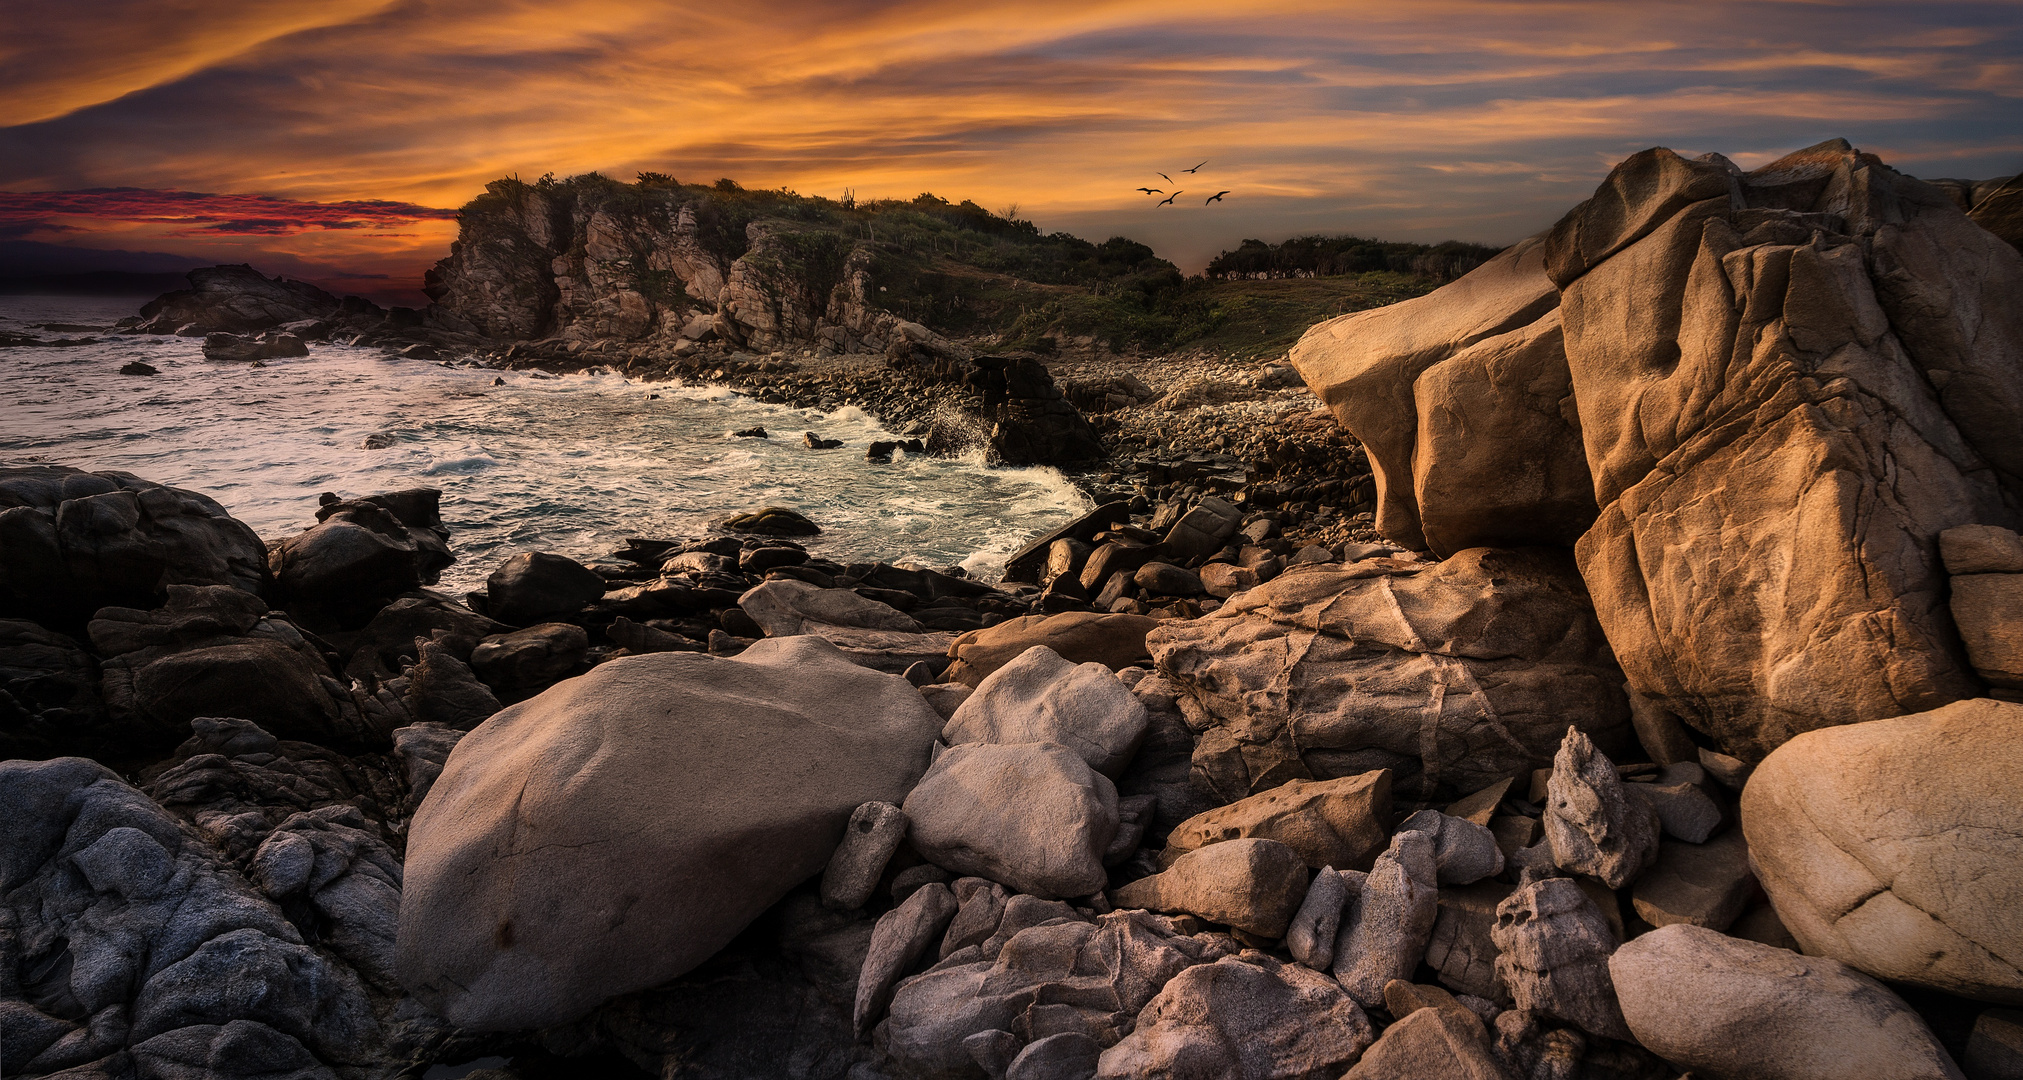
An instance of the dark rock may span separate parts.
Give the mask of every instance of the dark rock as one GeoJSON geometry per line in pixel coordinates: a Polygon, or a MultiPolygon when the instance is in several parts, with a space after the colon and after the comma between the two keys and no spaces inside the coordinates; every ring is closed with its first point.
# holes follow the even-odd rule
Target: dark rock
{"type": "Polygon", "coordinates": [[[796,511],[779,507],[768,507],[757,511],[734,515],[721,523],[721,527],[731,531],[781,536],[805,536],[818,535],[822,530],[814,523],[796,511]]]}
{"type": "Polygon", "coordinates": [[[769,434],[763,426],[754,426],[749,428],[739,430],[732,432],[733,437],[769,439],[769,434]]]}
{"type": "Polygon", "coordinates": [[[345,325],[375,325],[384,319],[384,311],[354,296],[341,300],[307,283],[263,276],[247,265],[222,265],[189,271],[190,290],[166,293],[140,308],[143,320],[135,329],[149,333],[178,333],[191,324],[205,331],[252,333],[309,320],[329,320],[345,325]]]}
{"type": "Polygon", "coordinates": [[[572,624],[551,622],[537,624],[522,630],[483,639],[471,654],[470,667],[485,684],[503,692],[521,692],[539,689],[574,673],[588,650],[588,634],[583,628],[572,624]]]}
{"type": "Polygon", "coordinates": [[[440,516],[440,489],[418,487],[368,496],[355,500],[338,500],[326,493],[316,514],[320,523],[338,514],[371,506],[388,511],[406,531],[416,547],[416,573],[422,585],[434,584],[442,571],[455,560],[448,546],[450,531],[440,516]]]}
{"type": "Polygon", "coordinates": [[[524,552],[509,559],[487,579],[487,613],[493,618],[512,625],[530,626],[537,623],[574,616],[586,605],[602,598],[607,586],[602,577],[583,565],[563,556],[541,552],[524,552]]]}
{"type": "Polygon", "coordinates": [[[774,541],[743,549],[738,555],[737,566],[741,572],[749,574],[763,574],[771,570],[787,566],[796,566],[807,561],[808,556],[806,550],[798,544],[781,541],[774,541]]]}
{"type": "Polygon", "coordinates": [[[49,758],[72,754],[103,756],[130,749],[147,734],[111,724],[99,694],[99,674],[96,661],[73,640],[28,620],[0,620],[0,758],[49,758]]]}
{"type": "Polygon", "coordinates": [[[477,613],[447,597],[424,590],[402,596],[380,609],[351,642],[345,675],[370,685],[399,673],[404,664],[418,659],[417,640],[434,640],[456,659],[466,662],[480,639],[510,631],[511,627],[477,613]]]}
{"type": "Polygon", "coordinates": [[[1103,504],[1069,524],[1035,538],[1006,561],[1004,581],[1037,584],[1039,571],[1047,562],[1049,550],[1055,541],[1070,538],[1088,544],[1097,533],[1107,530],[1113,523],[1129,521],[1130,511],[1127,503],[1118,501],[1103,504]]]}
{"type": "Polygon", "coordinates": [[[502,707],[494,695],[452,651],[433,641],[419,642],[419,661],[407,673],[406,703],[409,714],[418,722],[434,723],[461,730],[474,728],[502,707]]]}
{"type": "Polygon", "coordinates": [[[379,505],[357,502],[325,507],[320,523],[275,547],[269,561],[287,608],[317,630],[352,630],[364,627],[382,607],[401,594],[421,586],[425,567],[436,560],[417,543],[409,528],[391,511],[379,505]]]}
{"type": "Polygon", "coordinates": [[[813,432],[805,432],[803,443],[810,449],[822,450],[840,448],[843,444],[843,440],[823,438],[813,432]]]}
{"type": "Polygon", "coordinates": [[[142,361],[135,360],[123,365],[119,370],[120,375],[147,376],[158,374],[160,370],[142,361]]]}

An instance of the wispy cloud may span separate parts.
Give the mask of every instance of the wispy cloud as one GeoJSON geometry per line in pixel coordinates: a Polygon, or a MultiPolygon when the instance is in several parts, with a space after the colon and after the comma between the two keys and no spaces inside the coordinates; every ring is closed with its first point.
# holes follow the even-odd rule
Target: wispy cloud
{"type": "Polygon", "coordinates": [[[428,219],[454,219],[457,211],[384,200],[357,200],[321,203],[250,194],[220,194],[135,188],[102,188],[66,191],[0,192],[0,228],[59,230],[79,228],[74,219],[174,226],[169,235],[235,234],[289,236],[312,230],[346,230],[405,225],[428,219]]]}

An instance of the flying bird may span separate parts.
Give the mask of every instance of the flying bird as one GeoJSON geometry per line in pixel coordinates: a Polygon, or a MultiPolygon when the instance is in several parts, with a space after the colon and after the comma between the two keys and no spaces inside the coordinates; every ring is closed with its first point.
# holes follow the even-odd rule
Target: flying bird
{"type": "Polygon", "coordinates": [[[1213,195],[1204,201],[1204,206],[1215,201],[1222,201],[1224,195],[1231,193],[1227,189],[1213,195]]]}
{"type": "Polygon", "coordinates": [[[1193,168],[1187,169],[1182,171],[1192,174],[1197,172],[1200,167],[1205,166],[1208,160],[1205,160],[1193,168]]]}
{"type": "Polygon", "coordinates": [[[1168,182],[1173,182],[1170,177],[1162,172],[1156,173],[1168,182]]]}
{"type": "Polygon", "coordinates": [[[1154,193],[1164,193],[1163,189],[1157,189],[1146,187],[1137,188],[1140,192],[1149,194],[1154,193]]]}
{"type": "Polygon", "coordinates": [[[1175,191],[1172,195],[1158,204],[1161,206],[1172,203],[1182,191],[1175,191]]]}

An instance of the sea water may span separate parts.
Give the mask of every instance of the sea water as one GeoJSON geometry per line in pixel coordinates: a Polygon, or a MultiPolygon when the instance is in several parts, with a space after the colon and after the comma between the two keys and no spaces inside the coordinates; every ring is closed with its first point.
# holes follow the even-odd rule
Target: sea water
{"type": "Polygon", "coordinates": [[[0,297],[0,332],[44,339],[97,337],[96,345],[0,347],[0,464],[44,463],[123,471],[212,496],[265,539],[284,538],[312,525],[321,491],[351,497],[417,486],[438,487],[457,562],[443,575],[444,588],[472,589],[511,554],[538,549],[588,560],[623,546],[626,537],[701,538],[727,515],[764,506],[790,506],[824,528],[806,546],[839,562],[912,558],[934,567],[958,566],[988,580],[1024,541],[1089,509],[1088,498],[1053,468],[991,468],[978,455],[954,460],[900,454],[888,465],[864,460],[871,440],[897,438],[853,406],[830,412],[761,403],[719,386],[636,382],[615,374],[545,376],[398,358],[379,349],[311,344],[308,357],[265,361],[265,367],[205,360],[200,339],[111,333],[113,323],[137,310],[137,298],[0,297]],[[813,450],[802,444],[805,430],[843,441],[841,449],[813,450]],[[119,375],[119,367],[137,359],[160,370],[155,376],[119,375]],[[755,425],[768,429],[768,440],[731,435],[755,425]]]}

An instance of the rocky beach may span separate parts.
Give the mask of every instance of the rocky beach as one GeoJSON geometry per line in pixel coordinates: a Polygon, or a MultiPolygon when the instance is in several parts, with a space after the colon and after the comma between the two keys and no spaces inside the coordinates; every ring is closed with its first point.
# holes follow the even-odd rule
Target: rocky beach
{"type": "MultiPolygon", "coordinates": [[[[804,1080],[1672,1080],[2010,1080],[2023,1067],[2023,186],[1913,178],[1837,139],[1745,171],[1722,156],[1638,152],[1546,232],[1284,334],[1288,351],[1188,348],[1182,321],[1151,351],[1118,330],[1014,321],[994,297],[1045,291],[1056,313],[1157,283],[1149,249],[1000,236],[1012,223],[943,203],[917,243],[886,218],[656,179],[499,182],[464,210],[423,309],[387,308],[234,265],[200,270],[103,337],[198,340],[209,363],[245,373],[366,349],[473,384],[602,378],[634,404],[707,387],[811,429],[745,427],[713,441],[837,456],[809,486],[936,461],[970,465],[907,483],[1074,485],[1061,497],[1004,489],[1034,526],[976,559],[911,557],[914,541],[774,500],[715,506],[695,527],[566,551],[488,536],[481,559],[461,547],[439,486],[299,492],[297,529],[261,534],[208,493],[63,458],[60,443],[0,474],[0,1076],[79,1078],[777,1078],[804,1080]]],[[[83,348],[54,329],[9,349],[83,348]]],[[[121,379],[165,377],[136,358],[121,379]]]]}

